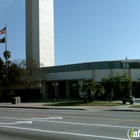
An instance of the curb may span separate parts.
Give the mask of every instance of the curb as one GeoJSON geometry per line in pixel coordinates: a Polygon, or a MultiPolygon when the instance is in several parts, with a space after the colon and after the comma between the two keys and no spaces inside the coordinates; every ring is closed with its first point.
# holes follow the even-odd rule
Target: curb
{"type": "Polygon", "coordinates": [[[61,108],[47,107],[32,107],[26,106],[28,107],[22,106],[0,106],[0,108],[20,108],[33,109],[48,109],[61,110],[86,110],[88,109],[76,108],[61,108]]]}
{"type": "Polygon", "coordinates": [[[124,112],[122,111],[127,112],[125,111],[130,112],[140,112],[140,110],[136,110],[128,109],[115,109],[113,110],[105,110],[108,111],[120,111],[124,112]]]}
{"type": "Polygon", "coordinates": [[[1,108],[19,108],[34,109],[46,109],[61,110],[92,110],[90,111],[94,110],[92,111],[96,110],[109,111],[122,111],[126,112],[124,111],[131,112],[140,112],[140,110],[136,109],[128,109],[130,108],[126,109],[122,108],[121,110],[121,108],[117,109],[107,109],[109,108],[103,109],[95,109],[81,108],[72,108],[66,107],[68,108],[64,107],[55,107],[41,106],[13,106],[9,105],[11,106],[5,105],[1,106],[0,107],[1,108]]]}

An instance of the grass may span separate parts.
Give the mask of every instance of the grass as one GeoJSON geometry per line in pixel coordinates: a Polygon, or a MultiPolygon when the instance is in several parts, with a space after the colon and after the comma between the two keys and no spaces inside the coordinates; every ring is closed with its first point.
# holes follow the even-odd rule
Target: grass
{"type": "Polygon", "coordinates": [[[132,105],[134,106],[130,106],[130,108],[140,108],[140,105],[132,105]]]}
{"type": "Polygon", "coordinates": [[[115,102],[103,101],[96,101],[85,103],[82,101],[69,101],[67,102],[60,102],[52,103],[44,104],[44,106],[118,106],[122,104],[120,104],[115,102]]]}

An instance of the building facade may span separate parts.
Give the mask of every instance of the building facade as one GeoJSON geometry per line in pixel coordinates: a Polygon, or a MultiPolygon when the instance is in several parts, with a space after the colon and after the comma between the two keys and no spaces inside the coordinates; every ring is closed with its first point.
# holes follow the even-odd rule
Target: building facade
{"type": "Polygon", "coordinates": [[[26,0],[26,60],[31,59],[32,59],[39,63],[39,65],[40,67],[42,63],[45,67],[50,66],[54,66],[54,17],[53,0],[26,0]]]}
{"type": "MultiPolygon", "coordinates": [[[[47,73],[45,81],[43,85],[42,86],[42,90],[43,98],[46,99],[51,99],[55,96],[57,95],[58,99],[66,99],[75,98],[76,94],[75,96],[71,88],[72,84],[77,83],[81,84],[87,79],[93,79],[93,81],[98,82],[102,82],[103,77],[104,78],[106,78],[109,76],[114,77],[118,73],[119,75],[123,75],[125,72],[129,75],[133,82],[132,83],[132,88],[130,92],[131,95],[135,97],[140,97],[140,84],[138,81],[138,80],[140,77],[140,60],[122,60],[117,61],[111,61],[95,62],[83,63],[67,65],[50,67],[43,68],[46,73],[47,73]],[[57,84],[55,87],[54,83],[58,83],[57,84]]],[[[119,93],[116,93],[115,97],[119,96],[118,97],[120,96],[119,93]]],[[[81,94],[83,93],[78,93],[81,94]]]]}
{"type": "MultiPolygon", "coordinates": [[[[45,67],[41,68],[46,75],[45,74],[45,79],[42,79],[42,81],[36,81],[40,83],[38,84],[40,85],[36,84],[32,85],[30,89],[31,89],[30,95],[34,98],[35,94],[35,92],[40,94],[43,101],[48,100],[53,100],[57,95],[57,99],[72,99],[79,98],[79,94],[81,96],[86,95],[86,93],[78,92],[75,93],[72,88],[72,84],[79,83],[81,86],[86,79],[91,79],[95,82],[102,82],[103,77],[104,78],[108,78],[109,76],[114,77],[117,73],[121,76],[125,74],[123,73],[127,73],[132,80],[132,87],[129,92],[129,94],[137,98],[140,98],[140,80],[137,79],[140,79],[140,60],[120,60],[118,61],[109,61],[95,62],[83,63],[67,65],[57,66],[45,67]]],[[[8,91],[9,89],[11,95],[13,95],[17,92],[21,94],[21,91],[23,91],[23,95],[29,94],[25,91],[26,88],[22,85],[19,83],[9,83],[8,86],[8,91]]],[[[121,98],[123,94],[117,91],[114,91],[114,98],[121,98]]],[[[0,88],[0,92],[1,94],[5,90],[5,86],[3,82],[3,86],[1,83],[0,88]]]]}
{"type": "Polygon", "coordinates": [[[34,61],[39,62],[39,66],[44,65],[42,68],[47,73],[45,79],[46,80],[42,82],[41,87],[41,91],[43,99],[51,99],[55,97],[56,96],[60,99],[64,99],[75,98],[77,95],[74,94],[71,87],[73,83],[77,83],[81,84],[83,83],[85,79],[92,79],[96,82],[101,82],[103,78],[107,78],[109,76],[114,77],[118,72],[121,76],[122,75],[126,72],[127,72],[132,80],[133,80],[131,94],[132,95],[136,97],[140,97],[140,89],[139,82],[136,82],[140,76],[140,60],[126,60],[112,61],[94,62],[74,64],[68,65],[58,66],[54,66],[54,19],[53,4],[53,0],[26,0],[26,60],[31,59],[36,60],[34,61]]]}

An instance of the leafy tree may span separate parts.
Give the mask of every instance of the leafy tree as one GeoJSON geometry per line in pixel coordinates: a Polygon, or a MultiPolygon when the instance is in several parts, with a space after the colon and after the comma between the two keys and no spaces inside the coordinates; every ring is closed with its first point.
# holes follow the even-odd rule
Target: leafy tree
{"type": "MultiPolygon", "coordinates": [[[[98,95],[99,97],[99,95],[104,93],[104,88],[102,84],[98,83],[96,83],[92,80],[85,80],[83,84],[83,85],[76,84],[72,84],[74,85],[72,86],[74,90],[79,90],[77,91],[85,92],[87,94],[88,100],[89,102],[93,102],[96,98],[98,95]],[[92,92],[94,92],[94,94],[92,97],[92,92]]],[[[87,99],[84,97],[81,99],[85,102],[87,102],[87,99]]]]}
{"type": "Polygon", "coordinates": [[[82,93],[83,92],[86,92],[88,97],[88,100],[91,101],[92,99],[91,93],[94,89],[95,83],[94,84],[93,80],[85,80],[81,88],[82,93]]]}
{"type": "Polygon", "coordinates": [[[93,91],[95,92],[95,94],[92,99],[91,101],[95,100],[97,96],[104,94],[105,91],[103,85],[100,83],[95,83],[93,91]]]}
{"type": "Polygon", "coordinates": [[[114,89],[114,83],[113,79],[114,81],[113,77],[109,76],[110,77],[104,78],[102,79],[102,83],[105,89],[105,95],[108,96],[110,95],[108,94],[110,94],[112,89],[114,89]]]}
{"type": "Polygon", "coordinates": [[[76,97],[81,98],[79,95],[79,90],[80,92],[81,85],[77,83],[75,83],[71,85],[72,91],[72,95],[74,98],[78,98],[76,97]]]}
{"type": "Polygon", "coordinates": [[[128,74],[128,73],[125,72],[122,76],[123,82],[123,86],[124,96],[128,96],[131,88],[132,86],[132,80],[128,74]]]}
{"type": "Polygon", "coordinates": [[[111,95],[112,88],[114,92],[115,90],[116,95],[124,96],[128,96],[129,95],[129,91],[131,87],[131,83],[132,81],[128,74],[125,72],[121,77],[118,72],[114,77],[109,76],[108,78],[104,78],[102,79],[102,83],[105,89],[107,95],[108,97],[110,93],[111,95]]]}
{"type": "Polygon", "coordinates": [[[2,81],[4,74],[4,63],[2,59],[0,57],[0,80],[2,81]]]}
{"type": "Polygon", "coordinates": [[[11,65],[8,66],[8,78],[9,82],[14,82],[12,83],[16,82],[19,82],[19,77],[22,75],[23,69],[14,63],[13,62],[9,64],[11,65]]]}
{"type": "Polygon", "coordinates": [[[5,59],[5,73],[6,71],[5,75],[6,77],[5,78],[6,82],[5,80],[6,84],[6,88],[7,90],[8,77],[8,68],[11,62],[10,60],[9,60],[11,56],[11,52],[9,51],[4,51],[3,55],[5,59]]]}
{"type": "Polygon", "coordinates": [[[113,81],[114,87],[113,87],[117,95],[118,94],[119,95],[120,93],[121,95],[124,87],[122,83],[123,79],[123,77],[118,74],[120,73],[118,73],[113,77],[113,81]]]}
{"type": "Polygon", "coordinates": [[[38,63],[36,61],[29,59],[31,60],[15,60],[14,65],[12,65],[12,66],[15,71],[15,73],[13,70],[13,74],[12,74],[15,79],[16,82],[20,83],[28,89],[30,89],[30,87],[34,84],[39,81],[42,81],[44,79],[45,75],[45,74],[42,70],[42,69],[38,67],[38,63]]]}
{"type": "Polygon", "coordinates": [[[80,91],[81,85],[77,83],[73,84],[72,87],[73,91],[78,92],[76,91],[80,91]]]}

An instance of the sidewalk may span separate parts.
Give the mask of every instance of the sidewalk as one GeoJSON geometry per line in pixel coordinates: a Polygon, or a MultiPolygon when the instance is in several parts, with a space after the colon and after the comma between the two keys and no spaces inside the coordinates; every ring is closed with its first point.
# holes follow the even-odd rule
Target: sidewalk
{"type": "MultiPolygon", "coordinates": [[[[130,108],[128,107],[133,106],[128,104],[127,105],[115,106],[43,106],[46,102],[42,103],[21,103],[17,104],[5,103],[0,103],[0,108],[22,108],[37,109],[55,109],[70,110],[83,110],[98,111],[96,110],[101,111],[129,111],[140,112],[140,108],[130,108]]],[[[135,103],[134,105],[140,105],[140,103],[135,103]]]]}

